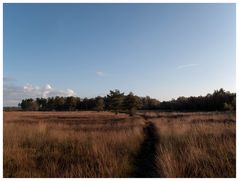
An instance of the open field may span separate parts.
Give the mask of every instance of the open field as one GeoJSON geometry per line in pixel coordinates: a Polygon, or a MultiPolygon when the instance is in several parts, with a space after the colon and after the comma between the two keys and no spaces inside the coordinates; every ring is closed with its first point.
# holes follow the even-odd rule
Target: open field
{"type": "Polygon", "coordinates": [[[231,114],[199,114],[187,114],[169,115],[165,117],[156,118],[151,120],[155,123],[160,140],[157,145],[156,157],[157,171],[163,177],[213,177],[236,177],[236,138],[235,115],[231,114]]]}
{"type": "Polygon", "coordinates": [[[3,165],[4,169],[4,177],[235,177],[236,169],[236,136],[235,113],[169,113],[145,112],[133,117],[123,114],[116,115],[108,112],[86,112],[4,112],[4,161],[3,165]]]}
{"type": "Polygon", "coordinates": [[[41,113],[35,112],[33,113],[8,113],[4,114],[4,177],[126,177],[132,168],[131,159],[137,151],[143,138],[142,130],[143,120],[126,120],[129,118],[125,115],[118,115],[117,117],[109,113],[90,113],[86,112],[80,113],[41,113]]]}

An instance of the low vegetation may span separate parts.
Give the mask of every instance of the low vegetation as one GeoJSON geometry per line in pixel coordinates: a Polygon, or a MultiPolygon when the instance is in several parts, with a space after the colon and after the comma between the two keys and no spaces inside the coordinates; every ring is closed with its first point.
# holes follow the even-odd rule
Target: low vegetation
{"type": "Polygon", "coordinates": [[[125,114],[120,114],[116,117],[111,113],[93,113],[89,112],[73,113],[63,113],[13,112],[5,112],[4,117],[4,177],[129,177],[133,169],[132,159],[137,154],[140,144],[143,140],[143,135],[142,131],[143,123],[143,119],[130,119],[125,114]]]}
{"type": "Polygon", "coordinates": [[[236,136],[235,113],[214,113],[170,114],[165,115],[158,115],[162,117],[153,119],[158,131],[158,133],[160,140],[157,146],[157,155],[156,160],[158,173],[163,177],[174,177],[178,178],[183,177],[206,177],[210,178],[221,177],[236,177],[236,136]]]}
{"type": "Polygon", "coordinates": [[[119,113],[117,114],[106,112],[92,112],[83,111],[79,112],[4,112],[4,124],[3,171],[4,177],[106,177],[168,177],[172,178],[187,177],[236,177],[236,135],[235,112],[200,112],[194,113],[158,112],[154,111],[150,112],[138,112],[137,116],[131,117],[126,114],[119,113]]]}

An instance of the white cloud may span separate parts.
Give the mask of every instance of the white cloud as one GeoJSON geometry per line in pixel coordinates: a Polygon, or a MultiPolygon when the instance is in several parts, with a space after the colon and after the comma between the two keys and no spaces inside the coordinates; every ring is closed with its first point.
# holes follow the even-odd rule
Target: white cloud
{"type": "Polygon", "coordinates": [[[67,96],[75,96],[77,94],[71,89],[67,89],[66,94],[67,92],[67,96]]]}
{"type": "Polygon", "coordinates": [[[45,87],[46,90],[51,90],[52,89],[51,85],[47,84],[45,87]]]}
{"type": "Polygon", "coordinates": [[[22,99],[31,98],[43,97],[45,98],[49,97],[62,96],[66,97],[67,96],[77,96],[77,95],[72,89],[60,90],[55,89],[49,84],[44,85],[46,86],[34,86],[31,84],[29,84],[29,83],[24,86],[14,85],[16,84],[10,84],[4,80],[3,93],[3,105],[6,106],[17,106],[19,102],[20,103],[22,99]]]}
{"type": "Polygon", "coordinates": [[[49,97],[47,95],[52,91],[52,87],[48,84],[46,85],[45,85],[44,89],[42,91],[42,97],[47,98],[45,97],[49,97]]]}
{"type": "Polygon", "coordinates": [[[28,83],[24,86],[23,87],[24,91],[26,92],[30,92],[38,89],[38,87],[34,87],[34,86],[28,83]]]}
{"type": "Polygon", "coordinates": [[[98,71],[96,72],[97,76],[101,77],[105,75],[104,72],[100,71],[98,71]]]}
{"type": "Polygon", "coordinates": [[[198,66],[200,64],[183,64],[185,65],[180,65],[176,67],[176,69],[180,69],[192,67],[198,66]]]}

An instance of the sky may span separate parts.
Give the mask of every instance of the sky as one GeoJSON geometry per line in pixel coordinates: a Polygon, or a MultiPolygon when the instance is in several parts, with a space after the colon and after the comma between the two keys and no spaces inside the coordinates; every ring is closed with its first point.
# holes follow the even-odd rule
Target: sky
{"type": "Polygon", "coordinates": [[[4,3],[3,8],[3,106],[16,106],[22,99],[29,98],[58,96],[73,96],[86,97],[105,96],[111,90],[118,89],[126,94],[132,92],[139,96],[150,96],[161,101],[184,96],[194,96],[205,95],[223,87],[227,91],[236,92],[236,4],[230,4],[8,4],[4,3]]]}

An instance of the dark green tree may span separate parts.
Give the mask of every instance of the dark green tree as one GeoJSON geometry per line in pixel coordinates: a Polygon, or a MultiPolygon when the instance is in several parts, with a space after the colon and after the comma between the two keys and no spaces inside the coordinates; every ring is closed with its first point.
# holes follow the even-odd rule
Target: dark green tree
{"type": "Polygon", "coordinates": [[[47,99],[43,98],[37,98],[36,101],[39,107],[39,111],[45,111],[47,103],[47,99]]]}
{"type": "Polygon", "coordinates": [[[128,113],[130,116],[134,116],[136,113],[137,109],[141,108],[142,107],[142,103],[139,97],[134,95],[131,91],[124,99],[124,100],[123,104],[125,109],[127,109],[128,113]]]}
{"type": "Polygon", "coordinates": [[[29,111],[37,111],[39,108],[38,104],[37,103],[37,102],[30,98],[31,99],[28,99],[22,100],[21,105],[22,110],[29,111]]]}
{"type": "Polygon", "coordinates": [[[76,110],[81,110],[81,101],[80,97],[76,97],[76,110]]]}
{"type": "Polygon", "coordinates": [[[55,111],[56,110],[55,107],[56,109],[55,104],[55,98],[53,97],[48,97],[47,100],[46,110],[49,111],[55,111]]]}
{"type": "Polygon", "coordinates": [[[65,103],[66,109],[66,110],[71,111],[75,111],[77,102],[77,99],[75,97],[71,96],[70,97],[66,97],[65,103]]]}
{"type": "Polygon", "coordinates": [[[108,101],[109,105],[109,109],[114,111],[116,115],[117,113],[118,115],[118,112],[122,109],[122,105],[124,96],[124,93],[120,93],[120,91],[116,89],[117,90],[112,91],[111,89],[110,92],[107,96],[108,101]]]}
{"type": "Polygon", "coordinates": [[[65,101],[66,101],[64,97],[60,97],[59,96],[55,97],[55,101],[54,99],[55,105],[55,109],[58,111],[63,111],[65,108],[65,101]]]}
{"type": "Polygon", "coordinates": [[[101,97],[99,96],[95,98],[96,105],[96,109],[99,113],[99,111],[103,111],[104,109],[105,104],[104,103],[104,99],[101,97]]]}

